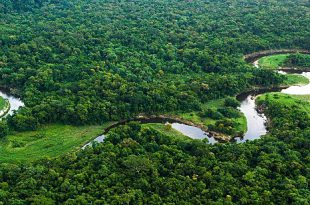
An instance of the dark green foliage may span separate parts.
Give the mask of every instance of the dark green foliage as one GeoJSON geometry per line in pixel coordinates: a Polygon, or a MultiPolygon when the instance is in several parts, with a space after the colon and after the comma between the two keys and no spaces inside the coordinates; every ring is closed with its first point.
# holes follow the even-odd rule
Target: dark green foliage
{"type": "Polygon", "coordinates": [[[216,121],[215,125],[210,125],[209,128],[210,130],[219,132],[220,133],[224,133],[230,135],[238,135],[240,134],[236,132],[235,127],[239,126],[238,125],[238,123],[230,119],[224,118],[224,119],[216,121]]]}
{"type": "Polygon", "coordinates": [[[28,108],[21,108],[18,113],[12,116],[9,116],[7,119],[8,125],[14,129],[18,131],[35,130],[38,126],[38,121],[35,117],[31,116],[30,111],[28,108]]]}
{"type": "Polygon", "coordinates": [[[225,97],[224,105],[228,107],[236,108],[240,106],[240,102],[235,98],[231,97],[227,97],[226,99],[225,97]]]}
{"type": "Polygon", "coordinates": [[[279,84],[283,79],[276,74],[266,71],[253,69],[241,59],[243,54],[264,49],[298,47],[307,49],[309,45],[309,18],[299,18],[307,15],[308,9],[304,0],[292,1],[262,1],[258,2],[237,0],[230,2],[217,0],[213,1],[152,1],[148,0],[138,1],[87,1],[83,0],[69,1],[56,0],[42,1],[23,1],[12,0],[0,2],[1,35],[0,40],[0,85],[23,99],[28,109],[27,114],[21,113],[14,121],[20,121],[24,118],[34,123],[32,127],[24,124],[16,125],[18,130],[32,129],[38,125],[54,122],[77,124],[90,124],[132,117],[140,113],[156,114],[174,111],[200,111],[201,103],[211,99],[235,95],[253,86],[273,86],[279,84]],[[295,25],[293,31],[291,25],[295,25]]]}
{"type": "MultiPolygon", "coordinates": [[[[0,0],[0,86],[21,97],[26,106],[0,123],[0,136],[5,135],[9,127],[15,130],[32,130],[43,124],[55,122],[78,124],[88,124],[128,118],[141,113],[154,114],[170,112],[201,111],[201,104],[209,100],[235,95],[250,88],[260,86],[276,86],[283,82],[283,77],[275,72],[252,68],[242,60],[243,54],[267,49],[286,48],[297,48],[310,49],[309,4],[306,0],[260,1],[246,0],[208,0],[187,1],[173,0],[152,1],[76,0],[71,1],[53,0],[48,1],[26,0],[0,0]]],[[[271,120],[270,135],[259,140],[242,144],[209,145],[199,140],[180,141],[150,128],[143,128],[140,124],[134,123],[112,130],[104,143],[58,158],[17,165],[0,164],[0,204],[204,204],[308,204],[309,198],[309,115],[297,107],[279,106],[266,100],[267,113],[271,120]]],[[[230,98],[224,102],[227,107],[216,111],[207,110],[204,115],[218,120],[211,129],[230,134],[235,134],[233,121],[222,117],[235,117],[237,103],[230,98]]],[[[12,149],[24,149],[23,142],[11,141],[12,149]]],[[[294,62],[301,65],[303,61],[294,56],[294,62]]]]}
{"type": "Polygon", "coordinates": [[[218,112],[222,114],[224,116],[228,118],[236,118],[240,116],[240,112],[234,108],[228,107],[224,107],[222,108],[218,108],[217,111],[218,112]]]}
{"type": "Polygon", "coordinates": [[[5,120],[1,120],[3,121],[0,121],[0,138],[5,137],[9,132],[9,127],[6,121],[5,120]]]}
{"type": "Polygon", "coordinates": [[[212,119],[217,120],[222,119],[224,117],[223,114],[218,111],[216,111],[212,109],[208,109],[204,111],[201,115],[203,117],[208,117],[212,119]]]}
{"type": "Polygon", "coordinates": [[[294,54],[292,54],[288,56],[284,63],[284,66],[292,67],[309,68],[310,68],[310,55],[294,54]]]}
{"type": "Polygon", "coordinates": [[[200,140],[182,141],[167,136],[153,129],[141,127],[139,123],[131,123],[111,131],[104,143],[94,145],[94,146],[60,158],[51,160],[45,160],[29,165],[0,165],[0,200],[5,204],[12,204],[16,203],[27,204],[33,203],[42,204],[87,204],[91,203],[96,204],[205,204],[302,204],[307,203],[310,193],[308,187],[309,170],[307,168],[307,161],[309,157],[309,126],[305,127],[303,123],[309,123],[309,115],[301,115],[299,107],[287,107],[288,109],[277,108],[267,100],[263,103],[268,106],[267,112],[273,125],[271,129],[272,136],[267,136],[262,139],[242,144],[209,145],[200,140]],[[284,117],[293,118],[297,121],[283,121],[283,123],[277,123],[277,119],[284,117]]]}
{"type": "Polygon", "coordinates": [[[253,81],[257,84],[262,85],[260,86],[270,87],[275,86],[282,82],[284,82],[283,81],[285,77],[282,75],[280,75],[272,70],[258,69],[256,69],[254,70],[255,76],[253,79],[253,81]]]}

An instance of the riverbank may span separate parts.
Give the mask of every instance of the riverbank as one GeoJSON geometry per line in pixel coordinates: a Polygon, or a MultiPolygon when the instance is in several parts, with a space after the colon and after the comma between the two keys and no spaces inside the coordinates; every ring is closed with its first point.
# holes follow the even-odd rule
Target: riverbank
{"type": "Polygon", "coordinates": [[[160,123],[164,124],[168,122],[169,123],[179,123],[187,125],[196,127],[209,134],[210,137],[214,137],[217,141],[222,142],[228,142],[232,140],[231,136],[212,131],[209,130],[206,126],[201,123],[202,124],[197,124],[193,122],[179,117],[180,116],[170,115],[139,115],[138,117],[113,123],[113,124],[108,127],[104,130],[104,134],[106,134],[112,129],[121,125],[124,125],[130,122],[139,122],[143,124],[148,123],[160,123]]]}
{"type": "MultiPolygon", "coordinates": [[[[286,94],[282,93],[267,93],[262,95],[258,96],[257,101],[257,106],[259,110],[259,112],[263,112],[266,113],[266,109],[268,109],[268,104],[275,104],[279,105],[279,108],[284,106],[288,108],[292,107],[296,107],[303,112],[308,114],[309,117],[310,115],[310,102],[309,104],[310,99],[309,95],[302,96],[286,94]]],[[[267,127],[270,126],[270,123],[272,120],[268,118],[268,122],[267,127]]]]}
{"type": "Polygon", "coordinates": [[[274,50],[268,50],[257,52],[252,53],[244,55],[243,59],[247,62],[250,63],[252,63],[260,58],[264,57],[265,56],[269,56],[277,54],[290,54],[295,53],[310,54],[310,50],[300,49],[276,49],[274,50]]]}
{"type": "MultiPolygon", "coordinates": [[[[244,57],[245,61],[252,63],[255,67],[260,68],[258,67],[264,68],[268,66],[275,70],[282,71],[282,74],[286,75],[287,79],[285,80],[284,85],[268,88],[255,88],[245,92],[238,95],[237,98],[243,102],[240,109],[245,115],[247,118],[248,131],[245,133],[245,137],[251,137],[255,139],[259,138],[263,135],[267,134],[267,129],[270,125],[271,119],[269,119],[264,115],[266,106],[262,104],[256,105],[256,97],[263,95],[268,95],[268,93],[281,91],[282,93],[302,95],[305,94],[309,94],[310,90],[309,77],[309,72],[307,68],[302,69],[298,68],[281,68],[280,64],[282,65],[288,55],[271,56],[265,57],[264,62],[263,60],[264,65],[261,65],[261,60],[257,60],[263,56],[278,54],[300,52],[307,54],[310,53],[309,51],[293,49],[294,50],[288,50],[266,51],[255,53],[244,57]],[[274,69],[277,67],[279,69],[274,69]],[[295,73],[299,73],[298,75],[295,73]]],[[[237,142],[242,142],[242,138],[238,139],[237,137],[237,142]]]]}

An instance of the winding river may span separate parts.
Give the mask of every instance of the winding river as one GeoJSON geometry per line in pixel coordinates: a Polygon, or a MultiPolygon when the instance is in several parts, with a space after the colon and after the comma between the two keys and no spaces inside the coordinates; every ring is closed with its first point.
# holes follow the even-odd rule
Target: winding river
{"type": "MultiPolygon", "coordinates": [[[[245,116],[247,120],[247,131],[242,138],[234,138],[238,142],[244,142],[248,140],[252,140],[259,139],[263,135],[267,134],[266,123],[267,119],[265,115],[258,112],[256,108],[255,100],[258,95],[261,94],[273,91],[279,91],[282,93],[296,95],[303,95],[310,94],[310,72],[303,72],[300,74],[309,79],[309,83],[305,85],[298,86],[298,85],[289,87],[284,89],[264,90],[249,94],[245,98],[241,100],[241,105],[239,109],[245,116]]],[[[253,65],[257,68],[259,68],[259,60],[254,60],[253,65]]],[[[299,73],[298,70],[291,69],[289,73],[299,73]]],[[[283,75],[288,74],[284,71],[279,70],[277,72],[283,75]]],[[[243,98],[240,95],[239,98],[243,98]]]]}
{"type": "MultiPolygon", "coordinates": [[[[245,115],[247,122],[247,131],[242,138],[239,137],[234,139],[239,143],[244,142],[248,140],[252,140],[259,139],[263,135],[267,134],[266,123],[267,119],[265,115],[257,112],[255,102],[256,97],[260,94],[273,91],[281,91],[282,93],[296,95],[303,95],[310,94],[310,82],[306,85],[300,86],[291,86],[287,88],[283,89],[265,90],[260,90],[256,92],[251,92],[242,94],[236,97],[241,103],[239,110],[245,115]]],[[[200,128],[183,123],[177,120],[165,120],[161,119],[159,120],[154,118],[140,122],[145,123],[164,123],[168,122],[171,124],[172,128],[191,138],[196,139],[201,139],[208,138],[210,144],[214,144],[218,142],[211,134],[205,131],[200,128]]],[[[10,114],[13,114],[13,112],[23,106],[25,104],[18,98],[13,96],[2,90],[0,90],[0,96],[9,101],[10,107],[6,114],[2,116],[2,118],[10,114]]],[[[248,61],[252,63],[255,67],[259,68],[259,60],[262,56],[266,56],[276,54],[274,53],[262,53],[262,55],[258,54],[254,54],[253,56],[249,56],[248,61]]],[[[97,137],[97,138],[83,146],[83,149],[88,146],[92,144],[93,141],[99,142],[103,142],[105,135],[110,129],[115,127],[127,123],[125,122],[119,122],[110,127],[106,129],[104,134],[97,137]]],[[[300,74],[306,77],[310,80],[310,72],[303,72],[300,74]]],[[[287,73],[283,71],[277,71],[281,74],[285,75],[287,73]]],[[[292,53],[289,51],[281,51],[281,53],[292,53]]],[[[302,53],[309,53],[309,51],[302,51],[302,53]]],[[[294,69],[290,69],[294,74],[294,69]]],[[[294,49],[292,52],[296,52],[294,49]]]]}
{"type": "MultiPolygon", "coordinates": [[[[242,143],[251,140],[259,139],[259,138],[267,133],[266,124],[267,119],[265,115],[257,112],[255,101],[258,95],[269,92],[278,91],[286,94],[301,95],[310,94],[310,72],[302,72],[301,74],[309,79],[309,83],[307,85],[297,86],[291,86],[287,88],[283,89],[276,88],[272,89],[263,89],[253,92],[253,91],[239,95],[237,98],[241,103],[239,110],[245,115],[247,122],[247,132],[241,137],[234,138],[237,143],[242,143]]],[[[210,144],[214,144],[218,142],[214,137],[207,132],[197,127],[184,124],[181,122],[171,122],[172,128],[193,139],[201,139],[208,138],[210,144]]],[[[252,63],[255,67],[259,68],[259,60],[261,56],[257,56],[257,57],[250,59],[252,63]]],[[[93,140],[98,142],[104,142],[105,135],[101,135],[93,140]]],[[[277,72],[283,75],[288,74],[284,71],[279,70],[277,72]]],[[[88,143],[82,147],[83,149],[88,146],[92,144],[92,142],[88,143]]],[[[152,119],[151,121],[146,121],[141,123],[155,123],[152,119]]],[[[112,127],[114,127],[125,123],[119,123],[112,127]]],[[[292,68],[291,73],[297,73],[292,68]]],[[[111,129],[107,129],[105,134],[110,130],[111,129]]],[[[159,123],[165,123],[164,121],[159,123]]],[[[268,56],[267,54],[263,56],[268,56]]]]}

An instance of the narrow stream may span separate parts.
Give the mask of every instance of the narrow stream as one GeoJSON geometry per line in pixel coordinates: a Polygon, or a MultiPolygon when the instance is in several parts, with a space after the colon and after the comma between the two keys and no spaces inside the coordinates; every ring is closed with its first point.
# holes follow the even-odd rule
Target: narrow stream
{"type": "Polygon", "coordinates": [[[241,103],[239,110],[245,115],[247,122],[247,131],[242,138],[238,137],[234,139],[238,142],[238,143],[247,141],[248,140],[253,140],[258,139],[263,135],[267,134],[267,130],[265,124],[267,119],[265,115],[257,112],[255,103],[256,95],[251,94],[246,97],[241,103]]]}

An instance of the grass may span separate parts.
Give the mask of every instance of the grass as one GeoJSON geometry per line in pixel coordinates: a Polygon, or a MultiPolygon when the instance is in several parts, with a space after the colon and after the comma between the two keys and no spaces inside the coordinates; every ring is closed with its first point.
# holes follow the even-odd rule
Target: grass
{"type": "Polygon", "coordinates": [[[184,135],[178,131],[170,127],[170,128],[163,124],[157,123],[147,123],[149,124],[144,124],[141,126],[145,127],[149,127],[154,129],[172,138],[176,140],[182,140],[189,141],[193,140],[191,138],[184,135]]]}
{"type": "Polygon", "coordinates": [[[262,68],[269,69],[277,69],[281,66],[282,66],[284,62],[286,59],[290,54],[277,54],[279,55],[274,55],[263,57],[260,59],[259,60],[259,64],[262,68]]]}
{"type": "Polygon", "coordinates": [[[0,110],[3,110],[6,106],[7,108],[8,103],[9,102],[5,99],[1,97],[0,98],[0,110]]]}
{"type": "Polygon", "coordinates": [[[294,97],[300,99],[304,101],[310,102],[310,95],[293,95],[294,97]]]}
{"type": "MultiPolygon", "coordinates": [[[[263,68],[267,69],[271,69],[275,70],[284,65],[284,63],[287,58],[290,54],[277,54],[279,55],[274,55],[263,57],[260,59],[259,60],[259,65],[263,68]]],[[[285,75],[287,79],[284,81],[283,85],[303,85],[309,83],[309,79],[308,79],[304,76],[296,74],[287,74],[285,75]]]]}
{"type": "Polygon", "coordinates": [[[22,132],[10,135],[0,141],[0,163],[8,163],[27,162],[49,157],[47,158],[51,158],[59,156],[74,150],[78,149],[92,139],[103,133],[103,130],[111,123],[107,123],[102,125],[82,126],[77,127],[75,126],[55,124],[51,125],[47,125],[43,127],[36,131],[22,132]]]}
{"type": "MultiPolygon", "coordinates": [[[[209,125],[213,125],[218,121],[210,118],[205,118],[200,116],[199,113],[194,111],[195,112],[183,113],[177,113],[177,115],[186,120],[192,121],[193,122],[197,124],[202,124],[208,127],[209,125]]],[[[224,104],[224,99],[219,99],[215,100],[212,100],[207,102],[203,104],[202,108],[205,109],[209,109],[216,110],[219,108],[225,107],[224,104]]],[[[237,132],[243,131],[241,132],[246,132],[247,128],[247,124],[245,116],[240,111],[240,115],[241,117],[236,118],[232,118],[233,121],[238,122],[238,126],[236,127],[235,128],[237,132]]]]}
{"type": "Polygon", "coordinates": [[[265,101],[268,96],[268,101],[273,102],[279,104],[285,105],[289,107],[295,106],[299,108],[301,110],[307,112],[310,116],[310,102],[309,104],[310,99],[310,95],[291,95],[280,93],[267,93],[258,97],[258,101],[265,101]]]}
{"type": "Polygon", "coordinates": [[[297,74],[286,74],[286,80],[282,83],[285,85],[304,85],[309,83],[309,79],[307,77],[297,74]]]}
{"type": "MultiPolygon", "coordinates": [[[[276,54],[278,55],[274,55],[263,57],[260,59],[259,60],[259,64],[262,68],[269,69],[278,69],[279,67],[288,66],[286,65],[285,64],[284,66],[286,58],[292,54],[276,54]]],[[[308,56],[310,54],[299,54],[302,55],[306,55],[308,56]]]]}

